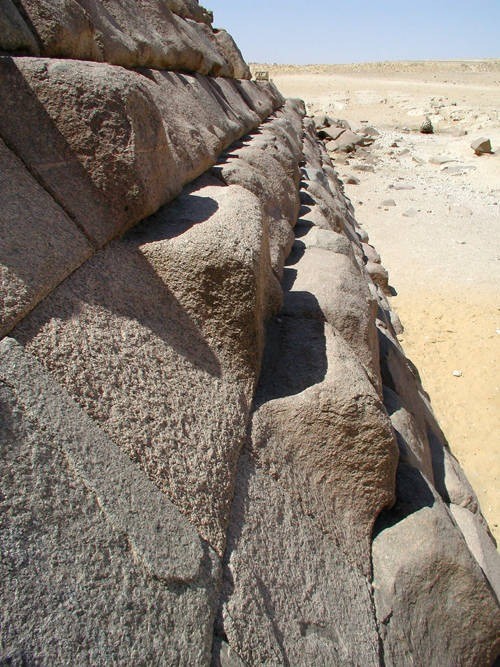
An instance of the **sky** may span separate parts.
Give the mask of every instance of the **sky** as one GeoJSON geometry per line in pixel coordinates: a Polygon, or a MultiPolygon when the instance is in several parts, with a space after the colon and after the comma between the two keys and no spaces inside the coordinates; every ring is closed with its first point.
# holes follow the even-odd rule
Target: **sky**
{"type": "Polygon", "coordinates": [[[233,35],[247,62],[300,64],[366,62],[389,60],[500,58],[500,0],[345,0],[341,2],[321,0],[201,0],[200,4],[214,12],[214,27],[225,28],[233,35]]]}

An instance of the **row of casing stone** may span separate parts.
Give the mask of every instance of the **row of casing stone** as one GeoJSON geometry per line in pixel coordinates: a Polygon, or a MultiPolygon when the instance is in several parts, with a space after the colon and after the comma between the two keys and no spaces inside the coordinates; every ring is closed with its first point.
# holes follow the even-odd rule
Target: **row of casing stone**
{"type": "Polygon", "coordinates": [[[198,73],[208,75],[244,79],[250,79],[250,71],[232,37],[224,30],[212,29],[212,14],[200,7],[197,0],[85,0],[2,0],[0,7],[0,50],[16,55],[39,56],[105,62],[130,68],[142,67],[198,73]]]}

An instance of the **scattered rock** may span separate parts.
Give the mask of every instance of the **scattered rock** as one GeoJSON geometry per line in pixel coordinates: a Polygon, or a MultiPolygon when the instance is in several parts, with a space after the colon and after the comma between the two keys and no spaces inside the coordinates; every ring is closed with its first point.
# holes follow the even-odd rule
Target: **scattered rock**
{"type": "Polygon", "coordinates": [[[320,128],[317,132],[317,136],[321,139],[329,139],[334,140],[338,139],[346,130],[342,127],[331,126],[333,127],[328,127],[320,128]]]}
{"type": "Polygon", "coordinates": [[[365,126],[367,127],[363,127],[358,130],[358,133],[363,135],[373,137],[380,136],[380,132],[378,130],[371,126],[365,126]]]}
{"type": "Polygon", "coordinates": [[[324,128],[328,126],[328,120],[326,115],[322,114],[323,115],[317,115],[313,116],[313,121],[315,126],[317,130],[324,128]]]}
{"type": "Polygon", "coordinates": [[[440,155],[435,155],[437,156],[432,156],[428,159],[429,163],[437,165],[441,165],[450,162],[457,161],[453,158],[448,156],[440,155]]]}
{"type": "Polygon", "coordinates": [[[375,169],[373,165],[360,163],[357,163],[352,165],[354,169],[358,171],[371,172],[375,172],[375,169]]]}
{"type": "Polygon", "coordinates": [[[394,199],[386,199],[381,202],[381,206],[384,207],[395,207],[396,205],[396,203],[394,199]]]}
{"type": "Polygon", "coordinates": [[[405,211],[404,211],[402,215],[405,217],[415,217],[418,213],[418,211],[414,208],[410,208],[405,211]]]}
{"type": "Polygon", "coordinates": [[[420,133],[425,134],[432,134],[434,133],[434,129],[431,121],[429,117],[426,117],[420,127],[420,133]]]}
{"type": "Polygon", "coordinates": [[[408,184],[392,184],[394,185],[390,185],[389,187],[396,190],[414,190],[415,188],[415,186],[408,184]]]}
{"type": "Polygon", "coordinates": [[[355,185],[359,185],[360,181],[358,178],[353,175],[350,175],[346,177],[346,181],[344,181],[348,184],[355,185]]]}
{"type": "Polygon", "coordinates": [[[476,167],[472,165],[445,165],[441,167],[441,171],[456,175],[461,175],[465,174],[469,171],[476,170],[476,167]]]}
{"type": "Polygon", "coordinates": [[[481,137],[471,142],[471,148],[475,151],[476,155],[480,155],[489,153],[493,153],[490,140],[490,138],[481,137]]]}
{"type": "Polygon", "coordinates": [[[462,377],[463,374],[461,370],[454,370],[452,373],[453,376],[456,377],[462,377]]]}
{"type": "Polygon", "coordinates": [[[334,144],[330,150],[337,151],[349,152],[353,152],[356,146],[364,142],[364,138],[363,137],[349,130],[345,130],[335,141],[328,143],[330,144],[334,144]]]}
{"type": "Polygon", "coordinates": [[[329,119],[330,123],[330,125],[334,125],[340,127],[342,127],[347,130],[352,130],[351,126],[347,120],[343,119],[329,119]]]}

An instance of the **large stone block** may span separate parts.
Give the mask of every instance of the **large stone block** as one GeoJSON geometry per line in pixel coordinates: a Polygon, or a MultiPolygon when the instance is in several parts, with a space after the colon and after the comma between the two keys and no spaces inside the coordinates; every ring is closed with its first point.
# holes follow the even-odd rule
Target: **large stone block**
{"type": "Polygon", "coordinates": [[[268,243],[259,203],[254,195],[237,186],[226,187],[215,179],[208,185],[197,184],[125,240],[115,242],[96,255],[59,287],[17,327],[15,334],[87,412],[136,461],[221,554],[224,549],[225,535],[239,451],[246,433],[249,410],[259,370],[265,318],[279,307],[280,290],[270,266],[268,243]]]}
{"type": "Polygon", "coordinates": [[[22,163],[0,140],[0,336],[4,335],[45,296],[93,253],[93,248],[75,224],[33,177],[22,163]]]}
{"type": "Polygon", "coordinates": [[[231,69],[230,74],[233,78],[240,79],[251,79],[251,74],[250,69],[244,60],[242,54],[231,35],[226,31],[222,29],[215,29],[214,34],[219,51],[224,57],[231,69]]]}
{"type": "Polygon", "coordinates": [[[296,211],[298,207],[298,196],[297,189],[293,181],[287,177],[278,161],[265,152],[248,147],[233,151],[213,168],[214,173],[227,184],[239,184],[256,195],[260,198],[268,222],[271,259],[272,266],[278,277],[282,278],[284,262],[289,253],[294,241],[293,225],[296,219],[296,211]]]}
{"type": "MultiPolygon", "coordinates": [[[[228,63],[210,26],[210,15],[195,2],[153,0],[17,0],[36,34],[40,44],[41,55],[53,58],[59,57],[98,61],[126,67],[147,67],[232,76],[235,67],[228,63]]],[[[228,56],[232,57],[236,66],[241,69],[242,59],[236,53],[226,49],[228,56]]]]}
{"type": "Polygon", "coordinates": [[[273,110],[277,108],[283,104],[285,100],[274,84],[270,82],[256,82],[245,80],[235,81],[238,90],[249,107],[255,111],[263,121],[267,118],[273,110]]]}
{"type": "Polygon", "coordinates": [[[282,478],[265,473],[247,451],[241,458],[225,559],[222,605],[215,632],[226,638],[234,654],[241,657],[243,663],[225,663],[223,653],[219,664],[262,665],[379,665],[378,635],[371,597],[370,583],[349,561],[333,539],[325,532],[321,521],[288,490],[282,478]]]}
{"type": "Polygon", "coordinates": [[[470,551],[477,561],[495,593],[498,600],[500,600],[500,555],[496,547],[496,544],[488,530],[484,520],[480,514],[471,512],[467,508],[452,504],[450,504],[450,510],[465,539],[470,551]]]}
{"type": "Polygon", "coordinates": [[[0,135],[43,185],[97,244],[101,245],[158,208],[167,198],[177,195],[182,185],[181,177],[172,177],[168,167],[173,160],[160,115],[148,88],[148,80],[135,73],[107,65],[69,61],[6,57],[0,59],[0,93],[4,101],[0,122],[0,135]]]}
{"type": "Polygon", "coordinates": [[[16,0],[18,6],[23,13],[35,34],[40,45],[40,55],[55,58],[59,57],[89,60],[103,60],[101,48],[98,42],[95,27],[86,11],[77,0],[16,0]]]}
{"type": "Polygon", "coordinates": [[[243,134],[256,128],[260,123],[260,116],[248,106],[232,81],[167,72],[151,72],[152,79],[151,92],[161,116],[174,159],[170,169],[181,174],[183,183],[189,182],[200,175],[214,163],[220,153],[243,134]]]}
{"type": "Polygon", "coordinates": [[[10,338],[0,342],[0,447],[2,456],[0,509],[2,518],[1,543],[1,661],[6,664],[114,664],[138,663],[206,665],[210,662],[214,615],[218,597],[220,568],[217,558],[177,509],[42,369],[38,363],[10,338]]]}
{"type": "MultiPolygon", "coordinates": [[[[378,323],[382,377],[385,386],[397,394],[402,405],[412,416],[412,421],[419,439],[419,446],[423,452],[429,449],[431,458],[434,484],[437,491],[445,501],[449,500],[446,487],[445,460],[445,451],[447,447],[447,443],[434,414],[428,396],[422,387],[417,369],[405,355],[396,337],[391,332],[388,327],[378,323]]],[[[416,458],[421,458],[421,454],[415,451],[416,458]]]]}
{"type": "MultiPolygon", "coordinates": [[[[397,449],[392,430],[380,399],[357,356],[331,325],[317,318],[281,313],[268,328],[267,343],[255,405],[252,434],[254,455],[258,466],[289,489],[305,512],[314,517],[323,530],[331,536],[351,564],[356,565],[367,575],[370,571],[370,537],[373,524],[380,511],[393,503],[397,449]]],[[[312,305],[317,300],[313,293],[306,293],[312,305]]]]}
{"type": "Polygon", "coordinates": [[[402,460],[421,471],[431,483],[434,483],[434,473],[432,461],[432,457],[426,433],[419,430],[418,425],[412,413],[406,408],[397,394],[389,388],[384,387],[383,394],[384,400],[384,404],[387,410],[397,437],[400,450],[400,456],[402,460]]]}
{"type": "Polygon", "coordinates": [[[397,503],[392,511],[381,517],[373,544],[373,559],[375,600],[384,648],[385,665],[402,667],[418,664],[434,666],[450,665],[475,665],[487,667],[493,663],[500,650],[500,611],[498,603],[479,566],[470,553],[463,537],[440,498],[432,489],[418,470],[406,464],[400,464],[398,472],[397,503]]]}
{"type": "MultiPolygon", "coordinates": [[[[154,211],[180,193],[183,185],[197,177],[213,164],[222,150],[233,141],[258,125],[261,117],[253,102],[249,105],[236,82],[160,72],[131,72],[109,65],[71,61],[0,57],[0,93],[5,102],[0,119],[0,134],[44,186],[96,243],[99,247],[154,211]]],[[[269,113],[280,100],[251,82],[246,82],[269,113]]]]}
{"type": "Polygon", "coordinates": [[[380,387],[379,365],[377,333],[375,324],[376,306],[347,241],[344,237],[349,252],[336,252],[324,247],[305,247],[308,235],[314,233],[314,229],[297,241],[293,254],[287,263],[286,276],[290,284],[290,289],[286,292],[283,313],[287,315],[316,318],[325,320],[335,328],[351,346],[357,357],[361,361],[375,386],[380,387]]]}
{"type": "Polygon", "coordinates": [[[202,22],[210,26],[213,20],[212,12],[207,10],[202,6],[200,6],[198,0],[166,0],[167,5],[171,11],[184,18],[202,22]]]}

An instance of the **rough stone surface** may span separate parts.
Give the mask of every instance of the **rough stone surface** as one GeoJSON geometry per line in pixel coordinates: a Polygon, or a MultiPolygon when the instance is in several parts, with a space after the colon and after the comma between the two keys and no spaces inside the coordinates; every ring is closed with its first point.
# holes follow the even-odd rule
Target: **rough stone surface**
{"type": "Polygon", "coordinates": [[[40,54],[55,58],[59,57],[90,60],[103,60],[101,47],[99,45],[95,29],[87,13],[80,3],[75,0],[16,0],[18,6],[26,18],[40,46],[40,54]]]}
{"type": "Polygon", "coordinates": [[[237,457],[244,438],[250,403],[260,364],[264,318],[280,306],[278,284],[271,271],[267,238],[257,197],[237,186],[225,187],[214,179],[214,183],[195,185],[130,238],[115,243],[97,254],[29,315],[15,333],[95,421],[137,462],[221,554],[224,548],[225,530],[231,500],[237,457]]]}
{"type": "Polygon", "coordinates": [[[342,127],[338,127],[332,126],[334,127],[327,127],[320,129],[317,133],[318,137],[322,139],[329,139],[333,141],[337,140],[346,130],[342,127]]]}
{"type": "Polygon", "coordinates": [[[260,467],[291,489],[298,503],[317,520],[322,529],[336,541],[340,549],[349,551],[348,559],[368,574],[370,569],[367,553],[372,525],[379,512],[393,501],[393,489],[397,452],[393,434],[381,402],[363,367],[350,348],[330,325],[313,316],[283,313],[268,330],[268,342],[256,404],[258,408],[253,419],[253,447],[260,467]]]}
{"type": "MultiPolygon", "coordinates": [[[[56,58],[60,57],[105,62],[126,67],[148,67],[195,72],[203,74],[233,76],[246,73],[246,66],[239,51],[229,35],[219,40],[212,32],[210,14],[195,2],[154,0],[46,0],[17,0],[40,44],[41,55],[56,58]]],[[[30,45],[21,50],[14,40],[14,50],[20,50],[27,55],[36,53],[30,45]]]]}
{"type": "Polygon", "coordinates": [[[228,32],[222,29],[214,30],[215,39],[220,52],[224,57],[230,68],[230,76],[237,79],[251,79],[251,74],[250,69],[244,60],[241,53],[234,40],[228,32]]]}
{"type": "Polygon", "coordinates": [[[12,0],[0,0],[0,51],[26,53],[24,54],[36,56],[39,55],[39,48],[35,38],[26,24],[12,0]]]}
{"type": "Polygon", "coordinates": [[[283,100],[272,86],[259,86],[249,81],[238,84],[225,80],[157,72],[150,78],[109,65],[59,60],[0,58],[0,92],[5,102],[0,119],[0,135],[37,177],[44,186],[97,244],[101,245],[156,210],[179,193],[184,184],[194,179],[215,162],[221,151],[237,138],[257,126],[264,115],[269,115],[283,100]]]}
{"type": "Polygon", "coordinates": [[[400,667],[413,664],[446,665],[492,665],[500,649],[500,610],[479,566],[473,558],[443,503],[432,491],[420,472],[408,465],[400,464],[397,491],[398,501],[394,509],[381,519],[373,545],[374,584],[376,608],[384,646],[384,664],[400,667]]]}
{"type": "Polygon", "coordinates": [[[434,473],[432,465],[432,456],[428,443],[419,431],[413,415],[405,408],[397,394],[389,388],[384,387],[384,404],[390,417],[392,425],[395,431],[400,451],[400,460],[411,465],[419,470],[433,483],[434,481],[434,473]]]}
{"type": "Polygon", "coordinates": [[[224,162],[216,167],[215,172],[225,183],[241,185],[261,198],[266,216],[270,239],[271,261],[274,269],[280,278],[282,274],[284,263],[294,241],[293,226],[296,219],[298,208],[298,201],[297,190],[292,179],[288,178],[279,162],[267,152],[261,150],[245,147],[229,154],[224,162]]]}
{"type": "Polygon", "coordinates": [[[245,667],[245,664],[238,655],[227,642],[215,637],[214,640],[214,647],[212,659],[212,663],[214,667],[245,667]]]}
{"type": "Polygon", "coordinates": [[[471,143],[471,147],[477,155],[488,153],[492,153],[492,149],[490,139],[484,137],[480,137],[471,143]]]}
{"type": "MultiPolygon", "coordinates": [[[[246,67],[229,35],[211,28],[212,16],[194,0],[39,0],[0,0],[1,37],[14,49],[138,65],[136,70],[73,59],[0,57],[2,229],[3,295],[12,339],[0,344],[2,482],[0,500],[2,529],[1,664],[46,664],[315,665],[491,665],[498,652],[498,556],[474,493],[447,446],[416,371],[395,337],[401,326],[386,296],[388,276],[358,222],[324,143],[316,136],[353,138],[348,122],[326,117],[307,119],[302,101],[285,101],[272,83],[248,81],[246,67]]],[[[365,146],[375,134],[353,135],[365,146]]],[[[362,147],[363,165],[374,169],[362,147]]]]}
{"type": "Polygon", "coordinates": [[[332,146],[331,146],[330,150],[335,151],[352,152],[356,146],[360,144],[364,141],[364,137],[357,134],[351,131],[346,129],[335,141],[331,142],[332,146]]]}
{"type": "Polygon", "coordinates": [[[0,91],[4,104],[0,120],[0,135],[43,185],[97,244],[101,245],[131,224],[157,209],[169,195],[174,196],[181,188],[179,177],[173,183],[166,167],[172,160],[171,149],[166,137],[160,114],[150,94],[148,80],[124,69],[101,64],[25,58],[0,58],[0,91]]]}
{"type": "Polygon", "coordinates": [[[424,121],[422,123],[420,127],[420,133],[425,134],[432,134],[434,133],[434,129],[431,121],[427,116],[424,121]]]}
{"type": "Polygon", "coordinates": [[[205,665],[210,661],[213,621],[220,569],[217,558],[178,511],[42,369],[39,364],[11,339],[0,342],[0,443],[2,452],[1,549],[2,662],[9,664],[98,664],[136,661],[205,665]]]}
{"type": "Polygon", "coordinates": [[[39,184],[33,178],[22,163],[0,140],[0,336],[4,335],[46,295],[92,254],[93,250],[86,238],[77,228],[74,223],[39,184]]]}
{"type": "Polygon", "coordinates": [[[477,561],[484,573],[496,595],[498,600],[500,600],[500,555],[492,538],[485,529],[485,524],[481,516],[468,510],[468,509],[454,504],[450,504],[450,510],[455,520],[464,536],[470,551],[477,561]]]}
{"type": "Polygon", "coordinates": [[[379,254],[374,247],[366,243],[362,243],[362,249],[364,254],[369,262],[377,263],[381,263],[381,258],[379,254]]]}
{"type": "MultiPolygon", "coordinates": [[[[435,483],[438,493],[447,500],[448,496],[446,487],[445,462],[447,443],[432,410],[429,399],[422,387],[417,369],[413,365],[406,357],[395,337],[386,329],[379,327],[379,333],[382,377],[384,384],[397,394],[402,405],[412,415],[414,426],[417,430],[421,446],[425,449],[430,448],[435,483]]],[[[419,459],[420,455],[417,450],[412,453],[419,459]]]]}
{"type": "MultiPolygon", "coordinates": [[[[336,251],[335,245],[341,240],[333,237],[332,248],[318,246],[304,249],[300,245],[296,246],[286,271],[289,289],[285,294],[284,314],[289,316],[310,317],[329,322],[344,337],[365,367],[376,386],[380,386],[377,335],[375,324],[376,305],[365,282],[361,279],[361,273],[348,242],[344,237],[344,247],[336,251]]],[[[307,242],[308,235],[300,238],[299,244],[307,242]]],[[[335,232],[329,232],[330,240],[335,232]]],[[[324,236],[325,232],[320,229],[320,235],[324,236]]],[[[313,233],[317,240],[318,232],[313,233]]]]}
{"type": "Polygon", "coordinates": [[[326,534],[317,518],[302,506],[288,488],[285,481],[262,470],[248,453],[241,460],[227,550],[222,605],[218,627],[245,664],[300,665],[378,665],[378,639],[368,580],[350,564],[333,539],[326,534]]]}
{"type": "Polygon", "coordinates": [[[387,270],[380,264],[369,260],[366,264],[366,270],[370,277],[376,285],[378,285],[385,294],[391,294],[389,283],[389,278],[387,270]]]}
{"type": "Polygon", "coordinates": [[[170,10],[181,17],[205,23],[211,25],[213,18],[212,13],[199,4],[198,0],[166,0],[166,3],[170,10]]]}

